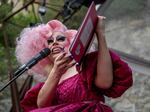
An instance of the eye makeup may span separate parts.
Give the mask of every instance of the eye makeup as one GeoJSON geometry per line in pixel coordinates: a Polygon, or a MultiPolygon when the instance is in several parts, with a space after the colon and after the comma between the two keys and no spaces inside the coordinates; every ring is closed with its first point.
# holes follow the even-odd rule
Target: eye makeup
{"type": "Polygon", "coordinates": [[[47,42],[49,44],[53,43],[55,41],[52,39],[48,39],[47,42]]]}
{"type": "MultiPolygon", "coordinates": [[[[65,41],[66,39],[66,37],[62,35],[58,35],[56,38],[56,41],[61,42],[65,41]]],[[[50,37],[47,41],[48,44],[52,44],[54,41],[54,37],[50,37]]]]}
{"type": "Polygon", "coordinates": [[[59,41],[65,41],[66,39],[66,37],[61,35],[60,35],[56,37],[56,40],[59,41]]]}

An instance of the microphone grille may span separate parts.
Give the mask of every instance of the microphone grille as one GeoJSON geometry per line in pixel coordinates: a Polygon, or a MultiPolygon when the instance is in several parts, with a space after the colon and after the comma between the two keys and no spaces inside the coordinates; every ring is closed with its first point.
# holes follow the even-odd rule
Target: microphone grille
{"type": "Polygon", "coordinates": [[[45,57],[48,56],[51,52],[49,48],[44,48],[41,53],[43,56],[41,57],[45,57]]]}

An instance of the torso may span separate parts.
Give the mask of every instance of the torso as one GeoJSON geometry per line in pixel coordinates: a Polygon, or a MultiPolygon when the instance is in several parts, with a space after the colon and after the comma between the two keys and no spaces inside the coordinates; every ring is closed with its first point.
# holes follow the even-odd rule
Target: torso
{"type": "Polygon", "coordinates": [[[77,72],[76,67],[74,64],[74,66],[68,69],[65,74],[63,74],[59,82],[59,84],[65,80],[66,80],[71,77],[72,77],[77,74],[78,74],[78,70],[77,72]]]}

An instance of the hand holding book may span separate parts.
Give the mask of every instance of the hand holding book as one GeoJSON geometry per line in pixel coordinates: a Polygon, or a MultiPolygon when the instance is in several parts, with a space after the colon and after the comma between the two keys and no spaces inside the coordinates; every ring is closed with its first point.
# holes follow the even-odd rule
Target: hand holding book
{"type": "MultiPolygon", "coordinates": [[[[104,34],[105,32],[105,21],[106,17],[102,16],[98,16],[97,27],[96,25],[95,33],[98,33],[102,36],[106,35],[104,34]]],[[[100,36],[96,36],[98,37],[100,36]]],[[[96,38],[98,39],[100,38],[96,38]]]]}

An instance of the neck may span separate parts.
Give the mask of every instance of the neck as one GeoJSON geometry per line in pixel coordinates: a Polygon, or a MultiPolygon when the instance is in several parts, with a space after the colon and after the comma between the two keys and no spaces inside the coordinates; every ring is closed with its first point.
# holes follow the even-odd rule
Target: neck
{"type": "Polygon", "coordinates": [[[73,66],[67,70],[65,74],[63,75],[68,74],[73,74],[77,73],[76,66],[75,65],[73,66]]]}
{"type": "Polygon", "coordinates": [[[75,64],[74,66],[68,69],[62,76],[59,83],[60,83],[65,80],[77,74],[78,73],[76,69],[76,68],[75,64]]]}

